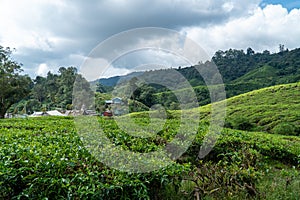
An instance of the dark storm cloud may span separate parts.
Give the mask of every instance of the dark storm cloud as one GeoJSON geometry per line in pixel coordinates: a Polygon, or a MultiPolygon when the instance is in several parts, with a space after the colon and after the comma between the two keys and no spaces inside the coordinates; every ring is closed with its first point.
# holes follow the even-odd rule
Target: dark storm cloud
{"type": "Polygon", "coordinates": [[[48,8],[42,13],[41,20],[43,26],[53,32],[58,36],[82,39],[82,38],[100,40],[122,31],[134,28],[149,26],[162,27],[174,29],[179,29],[188,26],[205,26],[213,24],[219,24],[224,22],[233,17],[237,17],[248,12],[249,8],[254,6],[256,1],[199,1],[173,1],[167,0],[163,1],[159,0],[145,1],[138,0],[124,1],[65,1],[64,6],[60,7],[53,6],[48,8]]]}

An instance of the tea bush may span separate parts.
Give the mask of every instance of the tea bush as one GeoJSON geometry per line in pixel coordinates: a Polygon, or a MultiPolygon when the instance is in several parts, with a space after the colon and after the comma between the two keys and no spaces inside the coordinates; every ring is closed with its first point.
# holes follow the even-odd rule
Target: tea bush
{"type": "Polygon", "coordinates": [[[288,123],[281,123],[277,125],[272,129],[272,132],[276,134],[287,135],[297,135],[296,131],[296,127],[292,124],[288,123]]]}
{"type": "MultiPolygon", "coordinates": [[[[257,183],[261,180],[265,167],[270,160],[278,160],[289,165],[294,165],[298,171],[300,161],[300,138],[296,136],[289,136],[269,134],[256,132],[247,132],[228,129],[223,130],[212,151],[202,160],[197,159],[198,153],[209,125],[207,121],[201,121],[197,130],[197,134],[192,143],[183,156],[169,166],[147,173],[127,173],[109,167],[93,156],[85,147],[75,128],[73,118],[67,117],[45,117],[30,119],[6,119],[0,121],[0,199],[135,199],[173,199],[181,197],[185,199],[193,199],[195,194],[201,198],[205,196],[216,198],[222,197],[226,198],[243,197],[247,198],[253,195],[259,196],[261,192],[257,187],[257,183]]],[[[100,117],[98,121],[110,141],[116,145],[134,152],[148,153],[163,147],[175,137],[182,122],[177,117],[178,111],[171,111],[161,131],[157,126],[150,126],[148,132],[135,132],[139,134],[148,134],[152,137],[136,137],[119,128],[114,118],[109,119],[100,117]]],[[[134,129],[141,125],[149,125],[150,119],[144,117],[145,113],[131,116],[137,126],[130,127],[134,129]]],[[[157,124],[159,119],[152,119],[157,124]]],[[[188,127],[187,132],[192,131],[188,127]]],[[[185,138],[184,134],[179,136],[185,138]]]]}

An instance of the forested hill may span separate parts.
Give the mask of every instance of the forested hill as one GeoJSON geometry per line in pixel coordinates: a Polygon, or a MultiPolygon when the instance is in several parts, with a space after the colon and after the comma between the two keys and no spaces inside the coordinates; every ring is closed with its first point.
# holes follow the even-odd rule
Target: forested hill
{"type": "MultiPolygon", "coordinates": [[[[194,89],[200,105],[204,105],[210,103],[210,99],[209,92],[203,79],[197,69],[198,68],[209,68],[213,62],[216,64],[225,84],[226,96],[230,97],[274,85],[299,82],[300,80],[300,49],[288,50],[289,49],[280,48],[280,53],[271,53],[266,50],[262,52],[254,52],[250,47],[245,51],[241,50],[231,49],[224,51],[218,50],[210,61],[193,66],[183,68],[179,67],[176,70],[182,74],[194,89]]],[[[144,104],[149,107],[156,103],[163,104],[166,108],[173,109],[178,109],[178,103],[174,93],[169,90],[165,87],[153,84],[149,85],[145,84],[140,84],[138,89],[134,94],[134,99],[144,104]]],[[[182,80],[178,80],[171,71],[172,69],[162,69],[160,70],[148,71],[138,75],[148,80],[153,81],[163,79],[167,79],[176,85],[180,85],[182,80]]],[[[123,77],[122,76],[117,79],[113,77],[109,79],[109,85],[105,85],[105,81],[100,79],[100,83],[98,86],[98,91],[103,92],[109,86],[113,86],[117,84],[117,81],[113,83],[114,80],[126,80],[126,77],[133,77],[128,75],[123,77]]]]}
{"type": "Polygon", "coordinates": [[[230,50],[223,52],[224,51],[219,51],[214,55],[213,60],[218,67],[223,78],[225,83],[237,80],[239,77],[241,82],[242,81],[253,79],[262,79],[266,78],[273,82],[272,84],[284,83],[291,82],[295,82],[299,81],[300,75],[300,49],[289,50],[285,50],[278,53],[272,54],[268,51],[264,51],[263,53],[255,53],[250,49],[247,50],[247,53],[243,53],[243,51],[235,50],[230,50]],[[249,79],[244,79],[240,77],[246,77],[249,79]],[[258,73],[261,71],[263,73],[258,73]]]}
{"type": "MultiPolygon", "coordinates": [[[[213,57],[212,60],[217,66],[222,76],[225,86],[227,98],[240,94],[266,87],[280,84],[300,82],[300,49],[288,50],[282,50],[278,53],[271,54],[268,50],[261,53],[255,53],[252,49],[248,48],[245,52],[241,50],[230,49],[225,51],[217,51],[213,57]]],[[[55,109],[73,109],[72,98],[73,84],[75,79],[78,74],[75,67],[68,67],[70,68],[61,67],[56,75],[50,72],[44,77],[37,76],[30,85],[29,92],[20,102],[16,101],[14,105],[9,108],[8,112],[13,113],[31,113],[35,111],[55,109]]],[[[114,77],[99,81],[103,84],[94,84],[98,92],[103,93],[109,92],[114,85],[120,80],[128,81],[129,87],[136,87],[133,95],[129,98],[143,107],[150,107],[156,104],[162,104],[167,109],[179,109],[179,103],[173,92],[159,85],[151,85],[135,82],[133,76],[143,76],[152,81],[166,79],[173,85],[177,86],[175,90],[184,90],[187,88],[180,82],[184,79],[180,80],[174,76],[173,69],[163,69],[159,70],[148,71],[144,73],[132,73],[126,76],[114,77]]],[[[194,66],[174,69],[182,74],[194,89],[200,105],[208,104],[211,102],[209,92],[202,78],[196,68],[202,65],[209,68],[211,61],[194,66]]],[[[126,92],[125,86],[121,86],[120,90],[126,92]]],[[[83,87],[87,88],[89,84],[86,82],[83,87]]],[[[186,94],[186,99],[191,99],[186,94]]],[[[123,98],[127,96],[117,95],[123,98]]],[[[101,99],[102,102],[106,99],[101,99]]]]}
{"type": "MultiPolygon", "coordinates": [[[[267,86],[279,84],[296,82],[300,80],[300,49],[288,50],[282,50],[278,53],[271,54],[270,52],[266,50],[261,53],[260,52],[256,53],[249,47],[246,52],[243,50],[230,49],[225,51],[218,50],[212,58],[212,60],[217,66],[225,84],[243,84],[248,83],[252,85],[257,83],[259,88],[262,86],[267,86]]],[[[196,70],[194,65],[190,67],[182,68],[178,68],[177,71],[184,75],[191,84],[193,86],[205,85],[199,73],[196,70]]],[[[122,76],[118,77],[113,77],[106,79],[101,79],[99,80],[102,85],[109,86],[115,86],[122,76]]],[[[151,73],[157,75],[157,71],[147,72],[147,76],[151,76],[151,73]]],[[[161,72],[166,70],[157,70],[161,72]]]]}

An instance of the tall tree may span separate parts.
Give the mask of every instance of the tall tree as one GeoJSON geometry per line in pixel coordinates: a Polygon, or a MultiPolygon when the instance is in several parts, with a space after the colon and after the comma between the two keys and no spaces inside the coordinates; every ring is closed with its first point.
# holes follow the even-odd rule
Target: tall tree
{"type": "Polygon", "coordinates": [[[247,55],[250,56],[254,55],[255,53],[255,52],[252,48],[248,47],[250,48],[247,48],[247,55]]]}
{"type": "Polygon", "coordinates": [[[279,44],[279,53],[280,53],[284,52],[285,48],[286,47],[282,44],[279,44]]]}
{"type": "Polygon", "coordinates": [[[49,104],[56,104],[57,101],[56,96],[57,91],[59,86],[58,85],[58,76],[57,74],[53,74],[49,71],[47,74],[45,88],[46,86],[47,96],[47,103],[52,102],[49,104]]]}
{"type": "Polygon", "coordinates": [[[30,87],[32,82],[30,78],[26,75],[21,75],[22,69],[20,64],[12,60],[11,55],[12,51],[8,48],[4,48],[0,45],[0,118],[4,118],[6,112],[10,107],[10,106],[26,97],[30,92],[30,87]]]}
{"type": "Polygon", "coordinates": [[[96,92],[105,93],[107,92],[107,90],[106,86],[105,86],[99,82],[98,82],[96,86],[96,92]]]}
{"type": "Polygon", "coordinates": [[[73,96],[72,100],[72,104],[75,110],[76,109],[80,109],[84,107],[87,109],[95,109],[94,104],[95,99],[95,95],[93,91],[91,90],[90,83],[80,74],[78,74],[72,88],[72,93],[71,97],[73,96]]]}
{"type": "Polygon", "coordinates": [[[75,81],[77,73],[77,69],[74,67],[70,67],[66,68],[64,67],[60,67],[59,70],[59,74],[57,84],[58,82],[58,92],[56,93],[56,97],[58,104],[59,107],[65,107],[65,105],[72,104],[72,99],[73,85],[75,81]]]}
{"type": "Polygon", "coordinates": [[[35,99],[37,99],[41,104],[46,98],[47,91],[46,88],[46,83],[47,79],[43,77],[39,76],[38,75],[34,81],[34,85],[35,84],[32,90],[32,94],[35,99]]]}

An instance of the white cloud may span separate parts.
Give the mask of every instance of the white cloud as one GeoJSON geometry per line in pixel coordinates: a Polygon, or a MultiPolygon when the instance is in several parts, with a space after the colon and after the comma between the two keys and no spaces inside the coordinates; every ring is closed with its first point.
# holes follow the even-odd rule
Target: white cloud
{"type": "Polygon", "coordinates": [[[235,0],[228,1],[222,0],[206,0],[202,1],[198,0],[194,0],[187,2],[183,0],[168,0],[164,1],[156,0],[151,1],[150,5],[148,1],[133,0],[125,1],[118,0],[108,1],[91,1],[87,4],[85,1],[55,0],[44,0],[46,1],[32,0],[21,1],[15,0],[1,0],[0,13],[0,45],[17,48],[17,54],[16,58],[23,64],[25,69],[34,69],[39,67],[42,63],[46,63],[50,66],[72,65],[74,62],[71,55],[80,54],[88,55],[89,51],[106,38],[114,34],[133,28],[150,26],[153,27],[164,27],[178,30],[184,26],[206,26],[209,24],[218,24],[223,23],[230,19],[247,14],[248,10],[258,3],[259,0],[247,0],[243,1],[235,0]]]}
{"type": "Polygon", "coordinates": [[[89,81],[93,81],[100,78],[107,78],[112,76],[121,75],[125,75],[131,72],[132,70],[124,68],[119,68],[112,65],[106,60],[102,58],[98,58],[86,57],[79,71],[80,74],[89,81]]]}
{"type": "MultiPolygon", "coordinates": [[[[279,5],[268,5],[263,8],[259,7],[261,0],[194,0],[189,1],[181,0],[156,0],[150,1],[132,0],[92,1],[88,2],[77,0],[42,0],[28,0],[24,1],[12,0],[1,0],[0,13],[0,45],[17,48],[16,60],[24,64],[25,73],[38,74],[41,66],[47,65],[50,70],[55,71],[61,66],[71,66],[79,67],[82,61],[97,44],[112,35],[129,29],[141,27],[163,27],[181,31],[197,42],[211,55],[219,49],[238,48],[246,48],[250,46],[257,51],[268,49],[272,51],[277,51],[278,45],[283,44],[289,48],[300,47],[300,9],[288,10],[279,5]]],[[[116,65],[112,71],[124,73],[129,69],[120,70],[116,65]]],[[[134,42],[140,42],[139,37],[134,40],[124,42],[134,46],[134,42]]],[[[157,42],[170,43],[168,39],[164,40],[158,36],[157,42]]],[[[156,39],[151,38],[152,42],[156,39]]]]}
{"type": "MultiPolygon", "coordinates": [[[[100,78],[101,77],[105,77],[104,73],[105,74],[106,73],[110,74],[110,70],[114,69],[113,68],[109,63],[108,61],[102,58],[97,58],[87,57],[82,64],[79,72],[81,73],[83,77],[87,79],[89,81],[93,81],[100,78]]],[[[115,73],[115,70],[114,71],[115,73]]]]}
{"type": "Polygon", "coordinates": [[[38,76],[41,76],[45,77],[50,70],[47,64],[45,63],[43,63],[39,65],[36,73],[38,76]]]}
{"type": "Polygon", "coordinates": [[[258,51],[262,51],[266,49],[276,52],[278,51],[278,45],[283,44],[289,48],[295,48],[300,46],[300,9],[294,9],[289,12],[280,5],[269,5],[264,8],[257,7],[254,11],[252,15],[232,20],[224,24],[205,28],[200,27],[184,28],[182,31],[187,33],[188,37],[189,37],[196,41],[211,55],[216,51],[220,49],[224,50],[229,48],[246,49],[247,47],[251,47],[258,51]]]}
{"type": "Polygon", "coordinates": [[[233,2],[227,2],[223,4],[222,8],[227,12],[233,11],[231,10],[235,7],[234,6],[233,2]]]}
{"type": "MultiPolygon", "coordinates": [[[[129,74],[131,71],[132,73],[132,70],[124,68],[118,68],[113,66],[109,66],[109,67],[105,69],[105,71],[101,76],[101,78],[106,78],[114,76],[118,76],[117,75],[119,76],[129,74]]],[[[100,78],[99,76],[98,78],[100,78]]],[[[93,80],[95,80],[94,78],[93,80]]]]}
{"type": "MultiPolygon", "coordinates": [[[[0,25],[1,45],[6,46],[10,46],[18,49],[23,47],[34,48],[44,50],[50,50],[53,45],[56,41],[56,37],[43,24],[46,20],[45,11],[48,10],[59,10],[59,7],[63,7],[63,4],[56,1],[40,1],[36,0],[22,1],[16,1],[4,0],[1,1],[0,14],[0,25]]],[[[55,24],[49,24],[48,27],[55,26],[55,24]]],[[[51,14],[55,14],[54,12],[51,14]]]]}

